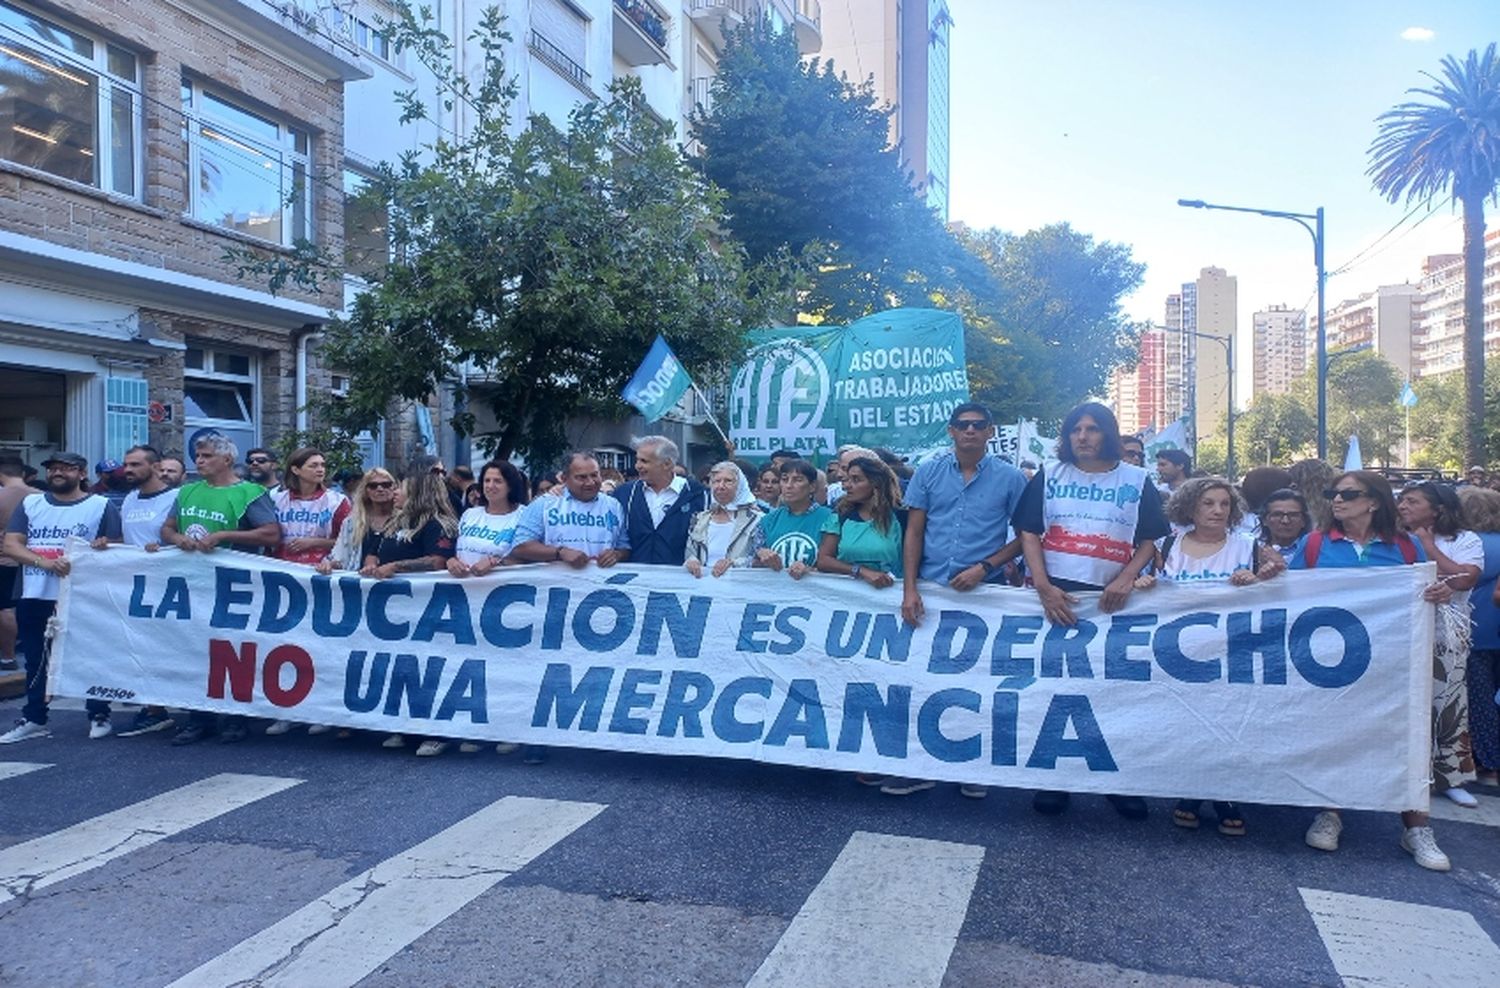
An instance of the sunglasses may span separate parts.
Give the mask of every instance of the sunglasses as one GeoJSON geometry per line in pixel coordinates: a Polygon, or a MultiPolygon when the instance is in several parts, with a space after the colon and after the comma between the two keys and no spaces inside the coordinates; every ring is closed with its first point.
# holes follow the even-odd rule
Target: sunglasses
{"type": "Polygon", "coordinates": [[[1300,511],[1277,511],[1268,513],[1268,519],[1287,521],[1302,518],[1304,514],[1300,511]]]}
{"type": "Polygon", "coordinates": [[[1364,497],[1370,496],[1369,492],[1355,488],[1348,489],[1326,490],[1322,492],[1324,497],[1330,501],[1340,500],[1345,501],[1354,501],[1364,497]]]}
{"type": "Polygon", "coordinates": [[[263,464],[273,462],[271,458],[262,456],[249,457],[246,462],[249,464],[263,464]]]}
{"type": "Polygon", "coordinates": [[[396,484],[390,481],[375,481],[370,482],[365,485],[369,490],[389,490],[394,488],[396,484]]]}
{"type": "Polygon", "coordinates": [[[448,472],[445,468],[435,467],[430,470],[431,475],[442,476],[446,476],[448,472]]]}
{"type": "Polygon", "coordinates": [[[952,423],[950,427],[958,431],[980,431],[989,427],[991,423],[983,420],[959,420],[952,423]]]}

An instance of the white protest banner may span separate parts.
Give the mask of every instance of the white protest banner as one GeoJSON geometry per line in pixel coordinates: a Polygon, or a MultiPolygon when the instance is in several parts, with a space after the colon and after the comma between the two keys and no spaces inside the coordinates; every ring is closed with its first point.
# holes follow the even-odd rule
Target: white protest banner
{"type": "Polygon", "coordinates": [[[149,554],[126,546],[97,551],[73,542],[53,652],[51,689],[60,696],[123,700],[393,732],[685,755],[748,758],[783,764],[1021,787],[1390,810],[1424,808],[1427,800],[1433,613],[1419,598],[1433,565],[1289,574],[1246,588],[1162,585],[1133,594],[1125,610],[1106,616],[1083,594],[1074,628],[1047,624],[1032,591],[984,586],[968,593],[925,586],[926,620],[916,629],[899,620],[900,587],[878,590],[850,578],[738,569],[699,581],[678,568],[525,566],[462,582],[434,576],[374,581],[227,551],[149,554]]]}

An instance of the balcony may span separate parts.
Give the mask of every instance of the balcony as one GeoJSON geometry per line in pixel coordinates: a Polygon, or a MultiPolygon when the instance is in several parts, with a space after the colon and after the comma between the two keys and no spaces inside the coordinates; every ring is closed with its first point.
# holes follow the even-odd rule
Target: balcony
{"type": "Polygon", "coordinates": [[[692,80],[691,85],[691,100],[696,108],[701,108],[702,112],[707,114],[712,112],[712,77],[700,77],[692,80]]]}
{"type": "Polygon", "coordinates": [[[748,18],[759,16],[760,5],[758,0],[691,0],[690,16],[707,37],[716,50],[722,51],[728,36],[748,18]]]}
{"type": "Polygon", "coordinates": [[[627,64],[635,67],[661,64],[672,65],[667,49],[669,39],[667,31],[668,15],[649,0],[613,0],[613,52],[627,64]]]}
{"type": "Polygon", "coordinates": [[[821,10],[819,0],[795,0],[793,27],[799,51],[804,56],[818,53],[821,48],[822,39],[821,30],[821,10]]]}

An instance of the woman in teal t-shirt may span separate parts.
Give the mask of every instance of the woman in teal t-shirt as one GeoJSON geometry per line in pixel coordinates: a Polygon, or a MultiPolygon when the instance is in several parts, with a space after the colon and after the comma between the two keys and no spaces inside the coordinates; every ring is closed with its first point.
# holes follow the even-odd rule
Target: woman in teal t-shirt
{"type": "Polygon", "coordinates": [[[838,502],[835,514],[823,523],[816,567],[820,572],[849,575],[878,588],[890,587],[902,574],[902,527],[896,512],[901,503],[899,483],[891,469],[877,459],[861,457],[851,462],[845,472],[844,495],[838,502]]]}

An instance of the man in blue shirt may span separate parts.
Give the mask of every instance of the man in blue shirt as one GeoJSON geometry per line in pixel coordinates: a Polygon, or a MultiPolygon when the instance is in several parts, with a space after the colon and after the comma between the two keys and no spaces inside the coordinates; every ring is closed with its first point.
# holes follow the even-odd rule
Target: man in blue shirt
{"type": "MultiPolygon", "coordinates": [[[[960,404],[950,415],[948,431],[955,447],[920,464],[904,495],[908,513],[903,548],[904,575],[903,620],[917,626],[926,613],[917,578],[967,591],[1000,575],[1000,566],[1019,555],[1019,544],[1011,544],[1011,517],[1027,484],[1020,471],[987,450],[994,431],[993,417],[987,407],[978,403],[960,404]]],[[[883,794],[904,795],[934,787],[930,780],[890,779],[882,787],[883,794]]],[[[962,784],[959,792],[971,798],[983,798],[988,790],[980,784],[962,784]]]]}

